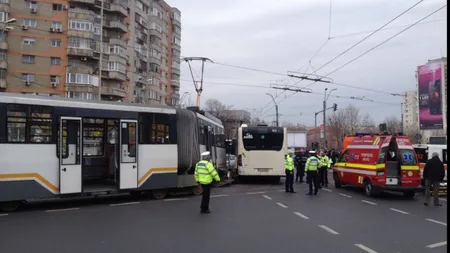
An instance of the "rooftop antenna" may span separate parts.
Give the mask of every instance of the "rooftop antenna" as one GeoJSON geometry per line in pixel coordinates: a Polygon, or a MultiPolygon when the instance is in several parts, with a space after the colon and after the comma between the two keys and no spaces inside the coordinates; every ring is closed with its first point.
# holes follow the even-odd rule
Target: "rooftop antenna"
{"type": "Polygon", "coordinates": [[[208,58],[204,57],[185,57],[180,59],[183,61],[186,61],[188,64],[192,78],[195,90],[197,94],[197,98],[196,105],[199,109],[200,107],[200,97],[203,90],[203,79],[204,69],[204,65],[206,61],[213,63],[215,63],[213,61],[208,58]],[[202,63],[201,72],[201,76],[199,81],[196,81],[193,72],[192,67],[190,63],[192,61],[201,61],[202,63]]]}

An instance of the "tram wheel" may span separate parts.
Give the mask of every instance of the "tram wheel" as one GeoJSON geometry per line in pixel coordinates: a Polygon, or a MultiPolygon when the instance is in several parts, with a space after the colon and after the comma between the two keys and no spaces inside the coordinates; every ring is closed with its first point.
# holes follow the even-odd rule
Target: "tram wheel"
{"type": "Polygon", "coordinates": [[[151,193],[152,197],[159,200],[160,199],[161,199],[165,198],[168,192],[168,189],[161,189],[157,190],[153,190],[151,193]]]}
{"type": "Polygon", "coordinates": [[[0,203],[0,212],[13,212],[15,211],[21,206],[22,202],[20,201],[12,201],[10,202],[6,202],[0,203]]]}
{"type": "Polygon", "coordinates": [[[201,195],[203,193],[203,189],[201,185],[197,185],[193,187],[192,186],[191,190],[194,195],[201,195]]]}

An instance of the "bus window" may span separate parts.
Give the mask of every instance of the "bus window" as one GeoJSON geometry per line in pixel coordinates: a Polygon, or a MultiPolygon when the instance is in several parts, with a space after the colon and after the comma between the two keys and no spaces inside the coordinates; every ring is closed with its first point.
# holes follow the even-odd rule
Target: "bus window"
{"type": "Polygon", "coordinates": [[[419,163],[426,163],[428,158],[428,152],[427,148],[414,148],[415,151],[417,155],[417,160],[418,158],[419,163]]]}
{"type": "Polygon", "coordinates": [[[280,151],[282,148],[284,140],[284,133],[276,133],[270,132],[266,133],[250,132],[243,128],[243,143],[245,150],[249,151],[254,150],[271,150],[280,151]]]}
{"type": "Polygon", "coordinates": [[[402,165],[417,165],[416,157],[414,151],[412,150],[399,150],[401,162],[402,165]]]}

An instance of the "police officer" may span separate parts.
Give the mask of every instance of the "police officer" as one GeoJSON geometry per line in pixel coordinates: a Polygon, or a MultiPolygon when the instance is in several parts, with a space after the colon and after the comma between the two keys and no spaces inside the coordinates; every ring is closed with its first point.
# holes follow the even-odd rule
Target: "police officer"
{"type": "Polygon", "coordinates": [[[202,186],[203,191],[201,205],[200,207],[201,213],[210,213],[209,207],[210,195],[211,184],[213,179],[218,182],[220,181],[220,178],[212,163],[210,161],[211,157],[209,151],[201,153],[201,158],[202,160],[197,163],[195,169],[195,178],[196,182],[202,186]]]}
{"type": "Polygon", "coordinates": [[[313,183],[314,185],[314,195],[317,195],[319,189],[318,172],[319,167],[321,166],[320,161],[316,156],[316,152],[315,151],[311,151],[309,152],[311,156],[307,159],[305,167],[305,171],[307,175],[307,182],[309,185],[309,191],[306,195],[313,195],[313,183]]]}
{"type": "Polygon", "coordinates": [[[331,165],[330,160],[326,154],[326,152],[322,152],[321,154],[320,163],[321,165],[319,169],[320,185],[320,187],[324,187],[322,186],[328,187],[328,169],[330,166],[331,165]]]}
{"type": "Polygon", "coordinates": [[[295,193],[294,188],[293,190],[294,172],[294,161],[292,157],[291,156],[292,152],[288,152],[290,153],[286,154],[285,161],[285,169],[286,177],[285,186],[285,190],[286,192],[295,193]]]}
{"type": "Polygon", "coordinates": [[[302,152],[297,155],[296,156],[295,162],[296,164],[296,177],[295,182],[299,182],[302,183],[303,181],[305,165],[306,161],[304,161],[305,156],[308,154],[303,151],[300,151],[302,152]]]}

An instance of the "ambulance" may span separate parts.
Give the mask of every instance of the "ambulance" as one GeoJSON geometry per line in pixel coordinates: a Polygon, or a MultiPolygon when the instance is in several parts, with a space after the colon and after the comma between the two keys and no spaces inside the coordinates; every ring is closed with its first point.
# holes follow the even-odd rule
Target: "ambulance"
{"type": "Polygon", "coordinates": [[[333,168],[333,176],[335,183],[335,187],[339,188],[345,185],[364,188],[365,194],[369,196],[376,196],[383,191],[394,191],[401,192],[406,196],[412,198],[421,187],[420,169],[416,154],[412,145],[408,137],[398,134],[357,134],[354,136],[349,136],[351,142],[344,146],[340,157],[336,162],[333,168]]]}

